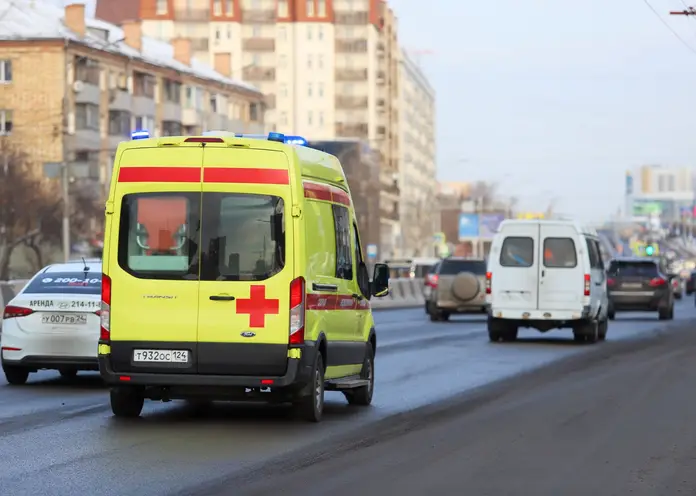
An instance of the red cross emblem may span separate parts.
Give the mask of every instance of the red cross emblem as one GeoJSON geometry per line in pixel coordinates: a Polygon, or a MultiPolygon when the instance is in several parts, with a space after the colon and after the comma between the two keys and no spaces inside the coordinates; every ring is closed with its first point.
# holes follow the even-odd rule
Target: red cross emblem
{"type": "Polygon", "coordinates": [[[266,299],[266,291],[264,285],[252,285],[250,288],[250,299],[236,299],[236,314],[249,314],[249,326],[253,328],[261,328],[265,327],[265,316],[268,314],[275,315],[279,314],[279,299],[266,299]]]}

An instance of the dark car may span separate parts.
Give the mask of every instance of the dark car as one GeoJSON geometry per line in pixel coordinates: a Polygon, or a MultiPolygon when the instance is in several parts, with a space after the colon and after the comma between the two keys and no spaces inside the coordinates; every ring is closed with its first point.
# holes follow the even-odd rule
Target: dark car
{"type": "Polygon", "coordinates": [[[686,294],[689,295],[693,294],[696,290],[696,270],[692,270],[688,278],[686,279],[685,288],[686,294]]]}
{"type": "Polygon", "coordinates": [[[627,311],[657,311],[661,320],[673,320],[674,306],[674,296],[670,281],[674,276],[665,273],[658,260],[646,258],[619,258],[611,261],[607,270],[607,284],[609,300],[609,306],[608,317],[613,320],[616,312],[627,311]]]}

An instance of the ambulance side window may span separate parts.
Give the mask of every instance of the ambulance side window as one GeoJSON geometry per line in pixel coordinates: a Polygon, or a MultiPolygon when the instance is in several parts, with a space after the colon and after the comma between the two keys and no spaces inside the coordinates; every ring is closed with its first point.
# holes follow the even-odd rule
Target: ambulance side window
{"type": "Polygon", "coordinates": [[[336,277],[340,279],[353,280],[353,259],[351,243],[351,231],[350,214],[348,208],[338,205],[332,205],[336,239],[336,277]]]}
{"type": "Polygon", "coordinates": [[[198,252],[200,217],[200,195],[191,193],[140,193],[125,195],[122,200],[118,245],[118,262],[122,269],[135,277],[153,279],[198,279],[198,252]]]}

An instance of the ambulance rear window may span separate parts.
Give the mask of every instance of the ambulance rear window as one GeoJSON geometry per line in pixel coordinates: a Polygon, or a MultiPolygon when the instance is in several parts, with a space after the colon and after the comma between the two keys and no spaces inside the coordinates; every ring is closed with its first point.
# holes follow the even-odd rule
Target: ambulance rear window
{"type": "Polygon", "coordinates": [[[198,249],[199,241],[200,193],[142,193],[125,195],[122,201],[118,253],[119,266],[136,277],[156,279],[198,279],[198,249]]]}

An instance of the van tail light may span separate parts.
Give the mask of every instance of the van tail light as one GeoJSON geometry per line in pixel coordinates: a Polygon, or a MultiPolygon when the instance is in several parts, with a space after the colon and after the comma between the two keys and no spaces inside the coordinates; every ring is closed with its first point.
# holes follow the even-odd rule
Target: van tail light
{"type": "Polygon", "coordinates": [[[486,281],[485,290],[486,294],[491,294],[492,290],[492,272],[486,272],[486,281]]]}
{"type": "Polygon", "coordinates": [[[611,278],[608,278],[607,281],[607,286],[610,287],[614,287],[616,283],[615,279],[611,278]]]}
{"type": "Polygon", "coordinates": [[[652,287],[660,287],[666,285],[667,281],[663,278],[659,277],[656,277],[651,280],[649,284],[652,287]]]}
{"type": "Polygon", "coordinates": [[[591,278],[590,274],[585,274],[584,277],[584,296],[590,296],[590,292],[591,278]]]}
{"type": "Polygon", "coordinates": [[[112,290],[112,286],[110,277],[102,273],[101,303],[101,307],[99,311],[100,321],[100,340],[105,341],[110,341],[110,310],[112,290]]]}
{"type": "Polygon", "coordinates": [[[13,318],[24,317],[30,315],[35,312],[29,308],[11,305],[9,305],[4,308],[3,319],[9,319],[13,318]]]}
{"type": "Polygon", "coordinates": [[[437,288],[439,276],[436,274],[428,274],[426,280],[426,286],[428,286],[434,289],[437,288]]]}
{"type": "Polygon", "coordinates": [[[305,279],[302,277],[298,277],[291,282],[290,287],[290,312],[289,345],[300,345],[305,343],[305,316],[306,300],[305,279]]]}

